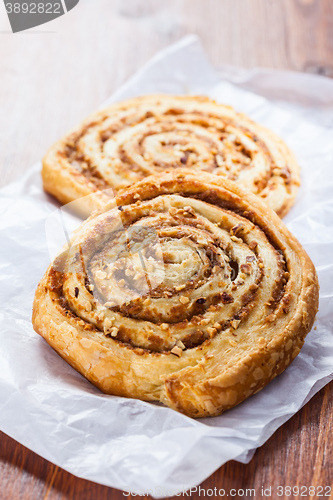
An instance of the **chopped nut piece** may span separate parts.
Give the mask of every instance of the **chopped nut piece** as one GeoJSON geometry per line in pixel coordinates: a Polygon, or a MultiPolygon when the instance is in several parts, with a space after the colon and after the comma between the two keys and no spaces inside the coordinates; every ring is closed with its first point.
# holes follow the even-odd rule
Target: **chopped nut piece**
{"type": "Polygon", "coordinates": [[[143,274],[139,273],[138,273],[134,276],[134,280],[137,281],[143,278],[143,274]]]}
{"type": "Polygon", "coordinates": [[[195,212],[192,207],[188,206],[185,206],[183,209],[183,215],[186,217],[195,217],[195,212]]]}
{"type": "Polygon", "coordinates": [[[290,350],[293,344],[293,343],[292,339],[289,339],[286,344],[285,346],[285,350],[288,351],[290,350]]]}
{"type": "Polygon", "coordinates": [[[177,340],[176,345],[182,349],[183,350],[185,350],[186,347],[185,346],[181,340],[177,340]]]}
{"type": "Polygon", "coordinates": [[[171,350],[170,352],[178,357],[181,357],[183,352],[181,348],[177,346],[174,346],[171,350]]]}
{"type": "Polygon", "coordinates": [[[240,268],[241,272],[247,274],[247,275],[251,274],[252,268],[250,264],[241,264],[240,268]]]}
{"type": "Polygon", "coordinates": [[[186,285],[184,284],[182,285],[176,286],[175,289],[177,291],[179,291],[185,288],[186,285]]]}
{"type": "Polygon", "coordinates": [[[264,376],[264,370],[263,372],[262,368],[258,367],[253,371],[253,376],[255,380],[259,380],[263,378],[264,376]]]}
{"type": "Polygon", "coordinates": [[[162,323],[160,326],[162,330],[167,330],[169,327],[170,326],[166,323],[162,323]]]}
{"type": "Polygon", "coordinates": [[[148,296],[143,302],[143,305],[148,306],[150,304],[151,300],[148,296]]]}
{"type": "Polygon", "coordinates": [[[117,304],[113,301],[109,301],[105,303],[104,306],[107,307],[112,307],[116,305],[117,304]]]}
{"type": "Polygon", "coordinates": [[[101,280],[105,279],[107,275],[106,272],[102,271],[103,270],[98,270],[96,273],[96,278],[101,279],[101,280]]]}
{"type": "Polygon", "coordinates": [[[254,250],[258,245],[259,244],[255,241],[251,241],[249,244],[249,248],[252,250],[254,250]]]}
{"type": "Polygon", "coordinates": [[[85,306],[85,310],[89,312],[90,311],[92,310],[92,304],[90,302],[86,302],[85,306]]]}
{"type": "Polygon", "coordinates": [[[221,327],[220,323],[216,322],[213,324],[213,326],[214,328],[219,329],[221,327]]]}
{"type": "Polygon", "coordinates": [[[190,300],[189,299],[189,298],[185,296],[181,296],[180,295],[179,300],[182,304],[188,304],[190,300]]]}
{"type": "Polygon", "coordinates": [[[286,305],[290,303],[291,299],[291,295],[287,294],[283,297],[283,299],[282,300],[285,305],[286,303],[286,305]]]}
{"type": "Polygon", "coordinates": [[[238,224],[234,226],[230,229],[230,233],[233,237],[234,236],[240,231],[243,229],[244,229],[244,225],[241,223],[238,224]]]}
{"type": "Polygon", "coordinates": [[[207,325],[210,321],[210,319],[206,318],[205,318],[200,321],[200,325],[207,325]]]}
{"type": "Polygon", "coordinates": [[[179,210],[174,207],[170,207],[169,210],[169,214],[172,216],[174,216],[178,211],[179,210]]]}
{"type": "Polygon", "coordinates": [[[222,303],[225,304],[231,303],[235,301],[234,300],[233,297],[226,292],[222,292],[220,295],[222,303]]]}
{"type": "Polygon", "coordinates": [[[217,167],[223,167],[224,163],[222,157],[220,155],[216,155],[215,157],[217,165],[219,166],[217,167]]]}
{"type": "Polygon", "coordinates": [[[273,322],[275,319],[275,315],[272,313],[268,315],[265,319],[266,322],[273,322]]]}
{"type": "Polygon", "coordinates": [[[242,320],[238,320],[234,319],[236,320],[231,320],[230,323],[232,327],[232,328],[237,329],[241,321],[242,320]]]}
{"type": "Polygon", "coordinates": [[[110,332],[110,334],[112,337],[116,337],[118,333],[118,328],[114,327],[113,327],[110,332]]]}
{"type": "Polygon", "coordinates": [[[109,329],[112,325],[112,321],[108,318],[106,318],[104,324],[107,329],[109,329]]]}
{"type": "Polygon", "coordinates": [[[93,342],[91,339],[85,338],[81,338],[79,341],[82,346],[89,349],[91,346],[93,342]]]}
{"type": "Polygon", "coordinates": [[[212,327],[207,327],[207,331],[210,335],[214,335],[216,333],[216,329],[212,327]]]}

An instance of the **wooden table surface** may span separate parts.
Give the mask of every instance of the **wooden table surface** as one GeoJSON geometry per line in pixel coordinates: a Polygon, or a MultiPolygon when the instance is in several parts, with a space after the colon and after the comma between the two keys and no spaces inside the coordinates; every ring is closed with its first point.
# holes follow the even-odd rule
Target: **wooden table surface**
{"type": "MultiPolygon", "coordinates": [[[[156,52],[188,33],[199,34],[212,63],[218,68],[225,64],[247,67],[259,66],[313,72],[333,77],[333,0],[82,0],[71,12],[50,23],[22,33],[12,34],[2,1],[0,7],[0,138],[0,185],[4,185],[19,176],[44,154],[45,150],[62,134],[102,103],[111,93],[156,52]]],[[[221,468],[202,484],[202,488],[223,488],[231,497],[237,489],[255,488],[256,498],[265,498],[260,489],[272,487],[272,498],[294,498],[287,495],[277,496],[277,486],[327,486],[333,483],[332,416],[333,386],[333,382],[323,389],[300,411],[285,424],[258,450],[248,465],[230,462],[221,468]]],[[[96,500],[129,498],[119,491],[77,478],[36,455],[5,435],[1,434],[0,459],[0,500],[10,499],[53,500],[65,499],[96,500]]],[[[240,491],[233,498],[251,498],[240,491]]],[[[204,494],[193,493],[192,498],[201,498],[204,494]]],[[[310,498],[309,491],[302,498],[310,498]]]]}

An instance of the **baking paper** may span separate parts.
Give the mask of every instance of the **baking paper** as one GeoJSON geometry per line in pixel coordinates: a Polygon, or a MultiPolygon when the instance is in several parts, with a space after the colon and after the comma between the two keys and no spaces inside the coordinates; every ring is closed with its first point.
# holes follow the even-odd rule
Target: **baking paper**
{"type": "MultiPolygon", "coordinates": [[[[285,219],[286,224],[304,246],[317,268],[320,284],[320,307],[314,328],[307,337],[302,351],[289,368],[259,393],[219,417],[194,420],[162,406],[136,400],[104,395],[62,360],[32,328],[31,314],[34,291],[53,256],[52,235],[58,235],[60,213],[57,203],[42,191],[39,164],[29,170],[25,177],[0,191],[0,236],[1,240],[0,279],[1,310],[0,315],[0,429],[13,438],[43,457],[77,476],[133,493],[148,492],[157,498],[169,496],[199,484],[228,460],[249,461],[257,447],[261,445],[308,400],[333,377],[333,251],[333,81],[319,77],[265,70],[250,71],[223,67],[218,74],[210,65],[197,38],[190,36],[158,54],[111,97],[110,102],[153,92],[179,94],[206,94],[243,112],[280,135],[294,151],[302,168],[302,185],[295,205],[285,219]]],[[[72,222],[63,211],[60,218],[68,229],[72,222]]]]}

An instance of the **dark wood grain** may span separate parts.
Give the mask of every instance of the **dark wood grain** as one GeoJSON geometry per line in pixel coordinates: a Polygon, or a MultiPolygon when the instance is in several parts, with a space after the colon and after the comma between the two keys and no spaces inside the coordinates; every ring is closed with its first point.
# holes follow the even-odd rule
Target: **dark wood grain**
{"type": "MultiPolygon", "coordinates": [[[[218,68],[225,64],[249,67],[261,66],[312,72],[333,77],[333,0],[93,0],[81,0],[80,4],[68,14],[37,30],[15,35],[9,32],[8,20],[0,9],[0,134],[2,146],[0,150],[0,186],[22,174],[31,164],[40,159],[49,145],[107,98],[124,80],[159,50],[188,33],[198,33],[212,63],[218,68]]],[[[272,498],[294,498],[276,495],[276,486],[325,486],[333,483],[332,416],[333,382],[323,389],[299,412],[285,424],[258,450],[248,465],[229,462],[202,484],[202,488],[223,490],[256,488],[256,498],[262,498],[261,487],[272,487],[272,498]]],[[[79,479],[41,458],[1,433],[0,460],[0,500],[57,500],[64,499],[97,500],[126,498],[123,493],[85,480],[79,479]]],[[[204,497],[193,493],[192,499],[204,497]]],[[[239,495],[233,498],[251,498],[239,495]]]]}

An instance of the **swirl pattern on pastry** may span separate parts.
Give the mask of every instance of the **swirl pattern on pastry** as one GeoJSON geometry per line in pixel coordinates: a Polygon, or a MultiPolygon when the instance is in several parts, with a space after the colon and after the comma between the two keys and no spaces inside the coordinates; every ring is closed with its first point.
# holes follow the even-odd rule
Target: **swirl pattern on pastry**
{"type": "Polygon", "coordinates": [[[288,212],[294,201],[300,181],[298,165],[292,153],[283,141],[270,131],[229,107],[202,96],[190,97],[156,95],[133,99],[115,104],[89,117],[78,127],[53,146],[43,160],[43,175],[44,188],[64,204],[89,194],[94,195],[82,201],[82,210],[86,213],[101,207],[108,197],[102,191],[111,187],[116,193],[147,176],[186,167],[189,171],[206,171],[234,181],[259,196],[282,217],[288,212]]]}
{"type": "Polygon", "coordinates": [[[214,416],[240,402],[263,387],[286,368],[299,352],[306,335],[312,327],[318,304],[318,286],[315,268],[298,241],[291,235],[277,215],[255,196],[245,192],[234,183],[210,174],[180,171],[149,177],[118,195],[115,203],[111,203],[85,221],[72,238],[71,245],[51,265],[38,287],[34,304],[33,323],[35,328],[65,360],[106,393],[161,402],[192,417],[214,416]]]}

